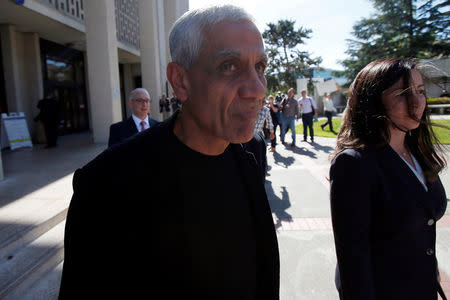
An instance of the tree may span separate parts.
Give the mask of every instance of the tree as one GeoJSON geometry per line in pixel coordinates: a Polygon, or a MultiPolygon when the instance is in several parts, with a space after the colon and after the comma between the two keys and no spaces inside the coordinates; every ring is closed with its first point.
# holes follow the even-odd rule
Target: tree
{"type": "Polygon", "coordinates": [[[347,40],[348,48],[346,52],[350,57],[340,63],[346,68],[341,74],[352,80],[363,67],[375,59],[387,57],[431,58],[442,55],[447,57],[450,53],[450,21],[449,0],[376,0],[371,0],[376,10],[375,14],[369,18],[365,18],[359,21],[354,25],[352,34],[356,39],[347,40]]]}
{"type": "Polygon", "coordinates": [[[298,46],[305,43],[305,40],[310,38],[312,30],[301,27],[297,30],[294,29],[295,21],[287,20],[279,20],[277,24],[271,23],[267,24],[268,28],[262,34],[266,45],[266,49],[269,59],[269,64],[266,72],[266,76],[268,83],[268,90],[274,92],[281,89],[286,90],[291,87],[296,87],[296,78],[300,75],[306,76],[310,74],[313,67],[318,67],[322,60],[321,57],[314,58],[310,58],[310,54],[306,51],[299,51],[298,46]]]}

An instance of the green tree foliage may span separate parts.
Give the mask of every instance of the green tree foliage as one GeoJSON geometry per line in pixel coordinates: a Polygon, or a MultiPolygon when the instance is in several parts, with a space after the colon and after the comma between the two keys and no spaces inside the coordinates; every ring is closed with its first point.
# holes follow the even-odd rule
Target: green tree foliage
{"type": "Polygon", "coordinates": [[[377,12],[369,18],[365,18],[359,21],[354,25],[352,34],[356,39],[347,40],[348,48],[346,52],[350,57],[340,63],[346,68],[341,74],[352,80],[363,67],[375,59],[387,57],[430,58],[441,56],[448,56],[450,52],[450,0],[445,0],[371,0],[377,12]]]}
{"type": "Polygon", "coordinates": [[[301,27],[297,30],[294,29],[295,21],[287,20],[279,20],[277,24],[271,23],[267,24],[268,28],[262,33],[266,46],[266,50],[269,57],[269,64],[266,72],[266,76],[268,84],[268,90],[272,92],[280,90],[286,91],[291,87],[296,87],[296,79],[300,74],[309,78],[313,67],[317,67],[322,61],[321,57],[311,58],[307,51],[300,51],[298,48],[299,45],[305,44],[305,40],[311,37],[312,30],[301,27]]]}

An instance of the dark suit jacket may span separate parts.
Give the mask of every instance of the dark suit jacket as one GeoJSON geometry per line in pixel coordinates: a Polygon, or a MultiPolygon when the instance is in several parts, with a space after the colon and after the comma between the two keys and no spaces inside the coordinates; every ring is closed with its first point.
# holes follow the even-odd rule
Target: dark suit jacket
{"type": "MultiPolygon", "coordinates": [[[[184,198],[183,181],[178,171],[184,162],[170,145],[169,137],[172,133],[175,116],[138,134],[124,142],[110,147],[88,164],[75,172],[73,180],[74,192],[67,216],[65,235],[65,257],[59,299],[209,299],[199,291],[193,291],[191,281],[196,279],[189,274],[190,254],[185,250],[187,244],[193,242],[188,239],[190,225],[185,214],[183,201],[196,201],[184,198]]],[[[243,176],[250,201],[251,209],[255,221],[258,269],[257,276],[257,299],[278,299],[279,283],[279,262],[277,241],[270,209],[258,166],[253,156],[246,152],[241,144],[233,144],[232,148],[243,176]]],[[[222,299],[220,291],[214,299],[222,299]]],[[[241,295],[237,294],[233,299],[243,299],[241,295]]],[[[200,186],[190,188],[197,190],[200,186]]]]}
{"type": "Polygon", "coordinates": [[[265,181],[267,165],[267,150],[266,148],[267,146],[262,132],[258,132],[260,133],[255,134],[253,138],[248,142],[243,144],[244,150],[250,153],[250,155],[254,156],[256,161],[259,166],[259,170],[261,171],[261,179],[262,177],[265,183],[265,181]]]}
{"type": "Polygon", "coordinates": [[[428,191],[427,193],[412,171],[390,146],[386,145],[382,148],[362,150],[346,150],[339,154],[333,162],[330,170],[331,188],[331,205],[333,228],[342,290],[344,299],[385,300],[393,299],[428,300],[437,299],[437,265],[435,253],[436,235],[436,221],[442,217],[445,211],[447,202],[444,189],[441,181],[427,182],[428,191]]]}
{"type": "MultiPolygon", "coordinates": [[[[134,135],[138,132],[136,125],[132,117],[117,123],[112,124],[110,127],[110,133],[108,143],[108,147],[115,144],[120,143],[126,139],[134,135]]],[[[151,127],[155,125],[159,122],[158,121],[148,117],[149,125],[151,127]]]]}

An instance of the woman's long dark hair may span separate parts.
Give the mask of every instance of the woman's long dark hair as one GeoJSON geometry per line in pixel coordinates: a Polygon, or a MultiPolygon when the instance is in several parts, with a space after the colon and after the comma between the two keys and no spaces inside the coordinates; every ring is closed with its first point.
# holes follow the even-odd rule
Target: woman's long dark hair
{"type": "MultiPolygon", "coordinates": [[[[382,146],[388,144],[390,139],[389,123],[402,130],[390,120],[381,99],[382,93],[401,79],[403,79],[405,93],[411,93],[410,86],[411,69],[417,69],[415,60],[400,58],[388,58],[377,60],[370,63],[359,72],[350,87],[350,96],[344,114],[341,129],[338,135],[336,148],[332,156],[332,160],[345,149],[362,149],[368,146],[382,146]]],[[[442,148],[432,129],[427,106],[426,106],[418,128],[407,132],[405,142],[414,155],[422,161],[425,174],[429,180],[433,180],[446,165],[445,160],[437,153],[443,153],[442,148]]],[[[413,97],[408,97],[408,110],[411,117],[415,119],[413,97]]]]}

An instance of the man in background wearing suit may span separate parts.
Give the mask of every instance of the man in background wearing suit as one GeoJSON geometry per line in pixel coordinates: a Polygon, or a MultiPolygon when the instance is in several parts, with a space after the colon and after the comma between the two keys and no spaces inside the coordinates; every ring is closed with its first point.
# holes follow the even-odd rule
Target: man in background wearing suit
{"type": "Polygon", "coordinates": [[[150,96],[148,92],[145,88],[137,88],[130,93],[128,103],[130,107],[133,115],[129,118],[120,122],[112,124],[110,127],[110,134],[108,143],[108,147],[121,142],[127,138],[132,136],[137,133],[147,129],[159,122],[149,117],[150,103],[150,96]]]}

